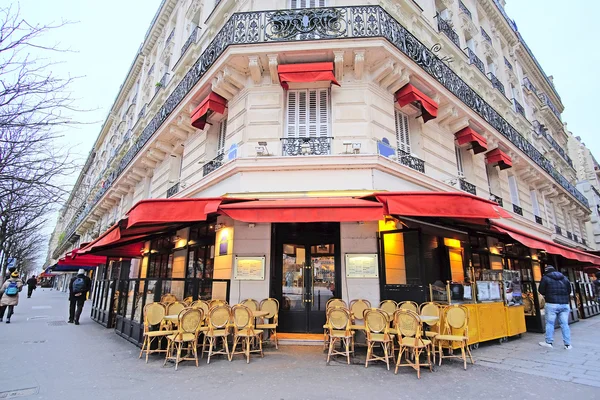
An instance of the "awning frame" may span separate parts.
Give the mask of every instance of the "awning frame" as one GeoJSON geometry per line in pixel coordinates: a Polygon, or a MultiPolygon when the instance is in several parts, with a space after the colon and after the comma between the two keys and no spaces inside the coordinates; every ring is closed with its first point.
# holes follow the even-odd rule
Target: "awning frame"
{"type": "Polygon", "coordinates": [[[417,103],[418,107],[421,111],[421,116],[426,124],[428,121],[437,117],[438,105],[437,103],[411,84],[409,83],[395,93],[395,99],[401,108],[411,103],[417,103]]]}
{"type": "Polygon", "coordinates": [[[333,62],[318,62],[314,63],[281,64],[277,66],[278,74],[281,86],[287,91],[289,88],[289,83],[304,83],[328,81],[333,84],[340,86],[335,77],[333,62]]]}
{"type": "Polygon", "coordinates": [[[208,115],[209,111],[215,112],[223,115],[227,107],[227,99],[214,92],[212,92],[202,100],[202,101],[192,112],[190,116],[191,125],[198,129],[204,129],[207,122],[208,115]]]}
{"type": "Polygon", "coordinates": [[[482,136],[471,128],[467,126],[455,133],[455,139],[459,146],[466,146],[470,145],[469,149],[471,149],[475,155],[487,151],[487,140],[482,136]]]}

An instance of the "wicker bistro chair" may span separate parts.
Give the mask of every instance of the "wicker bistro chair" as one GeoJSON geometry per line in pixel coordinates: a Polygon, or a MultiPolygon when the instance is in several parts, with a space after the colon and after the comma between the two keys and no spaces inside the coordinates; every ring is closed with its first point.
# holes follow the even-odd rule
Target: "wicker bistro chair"
{"type": "Polygon", "coordinates": [[[204,317],[202,309],[196,309],[188,308],[181,311],[178,316],[178,330],[167,337],[168,341],[168,345],[164,365],[170,360],[175,360],[175,370],[177,370],[179,362],[186,360],[194,360],[198,368],[198,356],[197,352],[198,342],[198,338],[204,317]],[[187,347],[187,356],[181,356],[181,352],[185,344],[187,347]],[[188,357],[191,353],[194,357],[188,357]]]}
{"type": "Polygon", "coordinates": [[[227,301],[218,299],[214,299],[210,300],[208,304],[209,304],[209,308],[212,308],[219,305],[228,305],[227,301]]]}
{"type": "Polygon", "coordinates": [[[144,315],[144,323],[143,342],[139,357],[140,359],[145,351],[146,353],[146,362],[147,364],[149,354],[165,352],[168,350],[160,348],[160,339],[168,336],[174,333],[172,330],[167,330],[167,326],[164,321],[164,317],[166,314],[165,307],[159,303],[150,303],[145,306],[143,311],[144,315]],[[151,350],[152,342],[158,338],[159,342],[157,349],[151,350]],[[152,326],[158,326],[158,330],[151,331],[152,326]]]}
{"type": "Polygon", "coordinates": [[[472,364],[474,363],[468,344],[468,310],[465,306],[459,305],[453,305],[445,308],[443,312],[445,326],[443,332],[435,337],[436,344],[438,345],[438,353],[440,358],[439,365],[441,366],[443,358],[462,358],[465,371],[467,368],[467,354],[472,364]],[[461,350],[461,355],[455,355],[452,353],[453,347],[453,343],[459,343],[461,350]],[[449,348],[450,353],[448,356],[443,354],[443,347],[449,348]]]}
{"type": "Polygon", "coordinates": [[[260,306],[258,301],[257,301],[253,299],[244,299],[240,304],[245,306],[249,308],[252,311],[258,311],[260,306]]]}
{"type": "Polygon", "coordinates": [[[389,317],[385,311],[378,309],[370,309],[365,311],[364,315],[364,319],[366,327],[367,353],[365,367],[368,367],[369,362],[378,360],[385,362],[388,370],[389,370],[389,358],[394,358],[393,343],[394,335],[389,333],[389,317]],[[374,353],[374,345],[380,345],[383,350],[383,356],[376,356],[374,353]]]}
{"type": "Polygon", "coordinates": [[[213,355],[220,354],[226,355],[229,359],[229,350],[227,340],[229,333],[229,323],[231,316],[231,311],[228,305],[219,305],[211,308],[209,312],[208,319],[207,330],[205,331],[202,349],[202,357],[204,353],[208,353],[207,365],[210,361],[210,357],[213,355]],[[223,347],[222,349],[218,351],[214,350],[220,337],[223,347]],[[206,351],[206,346],[208,345],[208,351],[206,351]]]}
{"type": "Polygon", "coordinates": [[[269,333],[269,340],[273,340],[275,343],[276,349],[278,349],[278,340],[277,335],[278,319],[279,303],[276,299],[272,298],[268,298],[261,301],[260,306],[260,310],[270,312],[263,317],[263,322],[256,325],[256,329],[267,330],[269,333]]]}
{"type": "Polygon", "coordinates": [[[328,333],[329,331],[329,327],[327,319],[327,314],[329,309],[339,307],[337,308],[342,308],[349,309],[345,301],[341,299],[336,298],[332,298],[327,301],[326,306],[326,322],[323,326],[324,332],[324,345],[323,349],[324,351],[328,349],[329,339],[328,333]]]}
{"type": "Polygon", "coordinates": [[[264,356],[262,346],[262,338],[263,330],[258,329],[254,329],[253,317],[252,310],[246,306],[241,304],[233,306],[231,311],[234,330],[234,338],[232,350],[229,356],[229,360],[232,361],[233,356],[236,354],[244,354],[248,364],[250,359],[250,353],[255,352],[259,352],[262,358],[264,356]],[[235,351],[239,342],[242,346],[242,350],[238,352],[235,351]],[[253,349],[256,341],[258,344],[258,349],[253,349]]]}
{"type": "Polygon", "coordinates": [[[432,341],[422,337],[422,324],[419,315],[409,310],[399,309],[394,316],[394,322],[398,335],[398,341],[400,349],[396,362],[395,375],[400,366],[410,366],[416,370],[418,378],[420,379],[420,368],[427,365],[432,372],[431,351],[432,341]],[[423,364],[420,360],[420,356],[424,350],[427,352],[427,363],[423,364]],[[410,360],[409,353],[412,353],[412,357],[413,361],[410,360]],[[404,355],[405,363],[401,363],[404,355]]]}
{"type": "Polygon", "coordinates": [[[413,312],[418,314],[419,312],[419,307],[417,303],[413,301],[403,301],[398,303],[397,309],[400,309],[409,310],[413,312]]]}
{"type": "Polygon", "coordinates": [[[188,306],[190,306],[193,302],[194,301],[192,296],[187,296],[189,297],[184,298],[182,302],[186,304],[188,306]]]}
{"type": "Polygon", "coordinates": [[[326,306],[326,310],[328,310],[330,308],[337,307],[348,308],[347,304],[344,300],[336,298],[331,298],[327,301],[326,306]]]}
{"type": "Polygon", "coordinates": [[[208,317],[209,309],[210,311],[209,303],[203,300],[197,300],[193,302],[192,302],[190,306],[192,308],[198,308],[202,309],[204,313],[205,319],[208,317]]]}
{"type": "MultiPolygon", "coordinates": [[[[440,307],[437,303],[431,302],[427,302],[420,305],[420,309],[419,316],[437,317],[439,321],[433,322],[423,322],[428,326],[428,330],[424,332],[426,338],[432,340],[433,343],[435,343],[435,337],[440,334],[440,322],[439,318],[441,317],[440,307]]],[[[432,345],[433,361],[435,365],[436,359],[436,347],[432,345]]]]}
{"type": "Polygon", "coordinates": [[[177,299],[175,295],[171,294],[165,294],[161,296],[161,298],[160,302],[164,304],[172,303],[177,301],[177,299]]]}
{"type": "MultiPolygon", "coordinates": [[[[177,301],[171,303],[167,303],[166,308],[166,315],[179,315],[180,312],[188,306],[185,303],[177,301]]],[[[170,323],[170,328],[172,329],[176,326],[178,322],[172,321],[174,322],[170,323]]]]}
{"type": "Polygon", "coordinates": [[[382,300],[379,305],[379,309],[380,309],[387,313],[389,317],[390,322],[391,321],[393,320],[393,316],[397,308],[397,304],[395,301],[391,300],[382,300]]]}
{"type": "Polygon", "coordinates": [[[370,309],[371,305],[368,300],[360,299],[350,301],[351,325],[351,330],[365,330],[366,328],[364,324],[364,314],[365,310],[370,309]],[[356,324],[362,320],[363,324],[356,324]]]}
{"type": "Polygon", "coordinates": [[[347,363],[350,364],[350,355],[353,351],[353,339],[354,331],[351,330],[351,316],[349,310],[342,308],[337,307],[331,308],[327,311],[329,346],[327,360],[328,365],[332,355],[344,355],[347,359],[347,363]],[[335,350],[335,345],[339,340],[342,344],[343,349],[339,351],[335,350]]]}

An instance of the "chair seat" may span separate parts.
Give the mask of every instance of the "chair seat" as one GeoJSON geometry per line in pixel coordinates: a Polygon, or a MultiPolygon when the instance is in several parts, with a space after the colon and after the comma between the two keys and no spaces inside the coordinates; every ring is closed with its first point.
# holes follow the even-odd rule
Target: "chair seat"
{"type": "Polygon", "coordinates": [[[438,335],[437,337],[436,335],[436,340],[442,340],[453,341],[459,341],[466,340],[467,338],[463,336],[457,335],[438,335]]]}
{"type": "Polygon", "coordinates": [[[430,340],[424,339],[420,339],[416,344],[415,342],[415,338],[407,337],[403,338],[402,339],[402,346],[411,347],[423,347],[427,346],[432,343],[431,342],[430,340]]]}
{"type": "Polygon", "coordinates": [[[181,335],[176,333],[169,336],[168,335],[168,339],[177,342],[182,342],[193,341],[196,337],[196,335],[192,333],[184,333],[181,335]]]}
{"type": "Polygon", "coordinates": [[[366,330],[366,326],[364,325],[351,325],[350,329],[351,328],[353,330],[366,330]]]}
{"type": "Polygon", "coordinates": [[[266,324],[258,324],[257,323],[256,328],[261,329],[275,329],[277,328],[277,324],[272,323],[268,323],[266,324]]]}
{"type": "Polygon", "coordinates": [[[438,336],[439,334],[438,332],[430,331],[426,331],[425,334],[428,338],[433,338],[438,336]]]}
{"type": "Polygon", "coordinates": [[[206,336],[212,337],[216,337],[227,336],[228,334],[228,330],[224,329],[219,329],[221,330],[215,330],[212,332],[211,332],[207,330],[206,332],[206,336]]]}
{"type": "Polygon", "coordinates": [[[397,329],[393,328],[389,328],[388,331],[388,333],[395,335],[397,335],[398,334],[397,329]]]}
{"type": "Polygon", "coordinates": [[[246,337],[250,337],[259,335],[263,333],[263,330],[257,329],[253,329],[251,332],[248,328],[240,330],[236,333],[237,336],[246,337]]]}
{"type": "Polygon", "coordinates": [[[345,330],[331,330],[330,332],[330,336],[333,337],[341,337],[339,338],[351,337],[353,333],[354,332],[350,332],[348,335],[345,330]]]}
{"type": "Polygon", "coordinates": [[[171,335],[177,331],[149,331],[151,332],[146,332],[145,331],[144,336],[153,337],[166,336],[171,335]]]}
{"type": "Polygon", "coordinates": [[[370,336],[370,341],[377,342],[383,342],[390,341],[394,338],[394,334],[388,334],[386,338],[386,335],[382,333],[371,333],[370,336]]]}

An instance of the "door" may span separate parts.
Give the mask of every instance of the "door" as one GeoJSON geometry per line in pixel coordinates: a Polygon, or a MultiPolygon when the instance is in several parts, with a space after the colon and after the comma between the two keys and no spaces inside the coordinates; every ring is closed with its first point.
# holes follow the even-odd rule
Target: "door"
{"type": "Polygon", "coordinates": [[[274,257],[275,263],[275,272],[271,285],[273,295],[280,301],[279,328],[281,332],[315,333],[322,333],[325,320],[326,302],[333,297],[341,297],[340,286],[339,224],[288,224],[283,224],[274,230],[276,237],[276,245],[274,257]]]}

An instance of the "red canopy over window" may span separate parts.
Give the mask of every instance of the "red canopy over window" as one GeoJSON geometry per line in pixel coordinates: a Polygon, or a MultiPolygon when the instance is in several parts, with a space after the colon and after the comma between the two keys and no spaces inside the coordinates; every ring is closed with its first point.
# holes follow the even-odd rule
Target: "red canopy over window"
{"type": "Polygon", "coordinates": [[[336,85],[340,86],[335,77],[334,72],[334,66],[332,62],[321,62],[317,63],[290,64],[282,65],[278,65],[278,71],[280,83],[283,88],[287,90],[289,87],[289,82],[309,82],[328,81],[336,85]]]}
{"type": "Polygon", "coordinates": [[[455,134],[455,138],[459,146],[470,144],[474,154],[478,154],[487,150],[487,141],[479,134],[468,126],[459,131],[455,134]]]}
{"type": "Polygon", "coordinates": [[[374,194],[377,200],[384,205],[386,214],[390,214],[404,216],[422,216],[456,218],[460,219],[511,218],[511,215],[500,207],[497,203],[467,193],[457,192],[383,192],[374,194]]]}
{"type": "Polygon", "coordinates": [[[227,100],[221,96],[214,92],[211,92],[199,105],[191,114],[191,125],[199,129],[204,129],[207,119],[209,110],[220,114],[224,113],[227,106],[227,100]]]}
{"type": "Polygon", "coordinates": [[[486,163],[493,166],[498,166],[502,170],[512,167],[512,160],[508,155],[498,148],[490,151],[486,154],[486,163]]]}
{"type": "Polygon", "coordinates": [[[260,223],[325,222],[376,221],[384,218],[383,208],[381,204],[372,201],[350,198],[311,198],[307,199],[269,200],[259,200],[221,205],[219,210],[224,214],[236,220],[247,222],[260,223]]]}
{"type": "Polygon", "coordinates": [[[438,104],[411,84],[407,84],[396,93],[395,97],[398,104],[402,107],[410,103],[416,102],[421,110],[423,120],[426,122],[437,117],[438,104]]]}
{"type": "Polygon", "coordinates": [[[86,254],[80,255],[79,253],[80,249],[76,249],[65,256],[65,257],[58,260],[57,264],[61,266],[85,266],[94,267],[106,263],[106,257],[94,255],[86,254]]]}
{"type": "Polygon", "coordinates": [[[498,232],[506,234],[527,247],[534,249],[544,250],[549,253],[563,256],[568,259],[576,260],[582,262],[588,262],[594,264],[600,264],[600,257],[590,254],[580,250],[570,248],[541,238],[537,238],[530,234],[497,222],[492,222],[492,229],[498,232]]]}
{"type": "Polygon", "coordinates": [[[206,220],[208,214],[216,212],[222,200],[221,198],[179,198],[177,199],[156,199],[142,200],[132,207],[127,214],[128,217],[126,226],[128,230],[133,227],[143,225],[172,224],[178,224],[206,220]]]}

